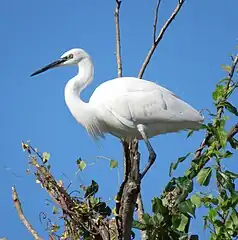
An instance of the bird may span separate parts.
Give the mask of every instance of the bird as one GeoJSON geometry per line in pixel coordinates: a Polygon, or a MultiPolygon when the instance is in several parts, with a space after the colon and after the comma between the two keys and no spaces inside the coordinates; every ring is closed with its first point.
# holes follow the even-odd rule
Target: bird
{"type": "Polygon", "coordinates": [[[80,48],[75,48],[66,52],[57,60],[34,72],[31,77],[51,69],[62,66],[78,66],[78,74],[68,81],[65,87],[65,102],[73,116],[87,131],[95,140],[102,138],[107,134],[113,135],[121,139],[128,140],[136,138],[139,140],[144,140],[149,153],[149,159],[147,164],[141,174],[141,179],[145,175],[156,159],[156,154],[149,140],[152,137],[163,134],[177,132],[183,130],[198,130],[205,119],[200,113],[169,90],[151,81],[135,78],[137,77],[121,77],[106,81],[99,85],[93,93],[88,102],[84,102],[80,97],[81,92],[92,82],[94,74],[94,66],[91,56],[84,50],[80,48]]]}

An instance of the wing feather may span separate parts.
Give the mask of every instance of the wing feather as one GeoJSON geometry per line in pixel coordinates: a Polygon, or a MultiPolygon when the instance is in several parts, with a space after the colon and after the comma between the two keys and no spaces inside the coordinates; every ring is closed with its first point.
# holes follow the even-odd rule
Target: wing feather
{"type": "Polygon", "coordinates": [[[190,121],[198,122],[203,120],[202,116],[192,107],[180,99],[172,92],[152,82],[141,80],[134,78],[121,78],[105,82],[98,88],[96,90],[89,101],[95,104],[102,104],[122,122],[129,127],[136,124],[155,124],[161,122],[175,122],[190,121]]]}

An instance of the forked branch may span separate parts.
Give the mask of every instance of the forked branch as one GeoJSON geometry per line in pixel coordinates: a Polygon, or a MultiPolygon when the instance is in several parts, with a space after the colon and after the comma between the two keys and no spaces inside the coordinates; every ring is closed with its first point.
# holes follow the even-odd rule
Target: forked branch
{"type": "Polygon", "coordinates": [[[159,9],[161,1],[162,0],[158,0],[155,10],[155,15],[153,27],[153,40],[155,44],[156,41],[157,29],[158,17],[159,13],[159,9]]]}
{"type": "MultiPolygon", "coordinates": [[[[177,5],[176,7],[169,18],[165,23],[161,29],[159,34],[156,39],[155,37],[152,45],[143,63],[139,73],[138,76],[138,78],[142,78],[147,66],[149,66],[148,65],[155,50],[159,43],[162,39],[164,35],[164,34],[169,26],[173,21],[179,12],[185,1],[186,0],[179,0],[177,5]]],[[[154,25],[154,35],[156,34],[156,28],[158,17],[158,13],[160,2],[160,0],[158,0],[158,3],[156,9],[154,25]]]]}

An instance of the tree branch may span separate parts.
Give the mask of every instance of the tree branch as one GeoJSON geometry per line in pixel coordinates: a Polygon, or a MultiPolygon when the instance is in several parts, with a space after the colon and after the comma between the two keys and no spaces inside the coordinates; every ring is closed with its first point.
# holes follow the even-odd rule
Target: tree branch
{"type": "Polygon", "coordinates": [[[37,180],[41,185],[47,192],[55,203],[61,207],[62,211],[62,219],[64,219],[65,225],[65,231],[70,232],[69,235],[74,239],[79,239],[79,232],[83,231],[93,236],[97,240],[109,240],[110,236],[108,220],[105,216],[96,211],[89,206],[87,197],[84,197],[84,199],[71,197],[70,195],[64,187],[63,184],[57,181],[56,180],[51,173],[49,165],[45,162],[43,156],[34,148],[30,145],[23,142],[22,145],[23,149],[28,152],[30,161],[29,163],[36,168],[35,175],[37,180]],[[87,205],[87,211],[84,210],[87,205]],[[42,164],[38,163],[42,160],[42,164]],[[99,222],[98,219],[102,219],[99,222]]]}
{"type": "Polygon", "coordinates": [[[161,1],[162,0],[158,0],[155,11],[155,15],[153,27],[154,31],[153,29],[153,40],[154,44],[156,43],[156,39],[157,25],[158,19],[159,9],[161,1]]]}
{"type": "Polygon", "coordinates": [[[132,227],[133,215],[136,203],[137,197],[140,191],[140,178],[139,169],[140,155],[138,151],[138,141],[135,139],[126,144],[124,144],[124,149],[128,168],[129,168],[127,181],[124,184],[123,191],[121,199],[121,203],[120,212],[122,227],[122,238],[123,240],[127,240],[131,239],[131,231],[132,227]]]}
{"type": "MultiPolygon", "coordinates": [[[[225,90],[227,91],[229,89],[230,85],[231,82],[234,75],[235,70],[238,63],[238,54],[237,56],[233,58],[233,60],[230,71],[227,78],[228,79],[225,90]]],[[[193,161],[194,161],[200,157],[204,148],[206,147],[207,143],[209,140],[211,136],[208,132],[206,136],[200,145],[200,147],[196,150],[193,161]]],[[[216,118],[221,118],[224,108],[224,106],[219,106],[217,109],[217,113],[216,118]]],[[[230,138],[228,133],[227,139],[229,140],[231,137],[230,138]]]]}
{"type": "MultiPolygon", "coordinates": [[[[138,194],[137,201],[137,212],[138,220],[141,222],[143,222],[143,214],[145,213],[144,210],[143,202],[141,192],[138,194]]],[[[141,240],[147,240],[148,238],[146,234],[146,231],[142,231],[141,229],[141,240]]]]}
{"type": "Polygon", "coordinates": [[[21,221],[25,226],[30,233],[31,233],[35,240],[42,240],[44,239],[39,236],[39,235],[34,229],[25,216],[22,209],[20,200],[19,199],[17,192],[15,187],[12,187],[12,198],[16,209],[19,217],[21,221]]]}
{"type": "MultiPolygon", "coordinates": [[[[139,73],[138,76],[138,78],[142,78],[147,66],[149,66],[148,65],[155,50],[159,43],[162,39],[164,35],[164,34],[169,26],[175,18],[183,5],[185,1],[186,0],[179,0],[177,5],[176,7],[169,18],[165,23],[164,25],[161,29],[159,34],[156,39],[153,43],[143,63],[139,73]]],[[[156,10],[155,18],[155,22],[157,22],[156,18],[158,18],[158,13],[156,10]]],[[[159,1],[157,5],[158,9],[159,7],[159,1]]],[[[154,28],[154,33],[156,30],[156,28],[154,28]]]]}
{"type": "Polygon", "coordinates": [[[120,34],[120,23],[119,18],[121,2],[120,0],[116,0],[116,9],[114,14],[115,18],[116,32],[116,55],[117,65],[118,77],[122,77],[122,66],[121,51],[120,34]]]}
{"type": "MultiPolygon", "coordinates": [[[[203,151],[209,141],[211,137],[211,134],[207,132],[206,136],[202,142],[200,146],[196,151],[194,157],[192,161],[194,162],[198,162],[197,161],[202,154],[203,151]]],[[[225,89],[226,92],[230,87],[231,82],[234,75],[235,70],[238,64],[238,55],[236,55],[233,59],[232,57],[233,61],[227,78],[228,80],[225,89]]],[[[199,161],[199,166],[197,170],[196,171],[192,171],[190,175],[189,176],[190,179],[194,178],[199,172],[206,164],[210,159],[208,158],[202,161],[199,161]]],[[[230,142],[231,140],[235,135],[238,131],[238,123],[231,128],[227,135],[227,141],[230,142]]],[[[218,106],[217,108],[217,112],[216,119],[221,119],[224,110],[224,106],[218,106]]],[[[216,147],[219,149],[222,147],[219,145],[216,147]]],[[[216,126],[216,122],[215,123],[214,121],[213,126],[216,126]]]]}
{"type": "MultiPolygon", "coordinates": [[[[138,152],[138,142],[135,138],[135,140],[129,142],[123,140],[122,143],[124,151],[124,179],[120,187],[120,189],[117,195],[116,210],[117,215],[116,218],[116,223],[118,234],[118,239],[126,240],[131,239],[131,233],[133,217],[133,214],[135,207],[137,196],[140,190],[140,186],[139,167],[140,156],[138,152]]],[[[121,0],[116,0],[115,20],[116,28],[116,53],[117,67],[118,77],[122,77],[122,64],[121,53],[120,30],[119,13],[121,4],[121,0]]]]}

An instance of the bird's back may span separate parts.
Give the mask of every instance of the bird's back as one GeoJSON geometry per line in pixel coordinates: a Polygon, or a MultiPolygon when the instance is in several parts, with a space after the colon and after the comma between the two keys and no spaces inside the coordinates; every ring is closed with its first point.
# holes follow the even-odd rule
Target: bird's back
{"type": "Polygon", "coordinates": [[[190,129],[197,128],[203,120],[202,115],[189,105],[180,99],[172,92],[152,82],[131,77],[124,77],[122,78],[117,78],[103,83],[96,89],[90,99],[90,103],[95,106],[95,108],[100,109],[100,117],[104,119],[108,125],[112,124],[111,128],[116,128],[121,124],[119,131],[122,136],[123,126],[126,133],[130,134],[137,132],[136,125],[141,124],[147,127],[148,136],[153,136],[161,133],[174,132],[184,129],[190,129]],[[118,120],[118,123],[113,123],[113,119],[118,120]],[[108,117],[110,113],[112,117],[108,117]]]}

